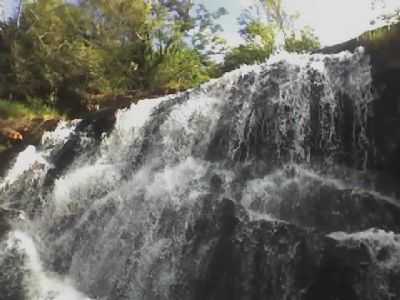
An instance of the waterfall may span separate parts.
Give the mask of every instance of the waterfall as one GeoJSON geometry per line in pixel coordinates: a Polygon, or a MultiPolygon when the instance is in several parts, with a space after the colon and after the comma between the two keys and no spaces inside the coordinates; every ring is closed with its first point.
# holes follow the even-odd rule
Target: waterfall
{"type": "Polygon", "coordinates": [[[396,194],[379,188],[374,181],[374,165],[377,160],[376,142],[371,132],[370,119],[377,96],[373,86],[369,58],[361,48],[353,53],[347,52],[331,55],[279,55],[260,65],[243,67],[192,90],[174,95],[140,101],[125,109],[117,111],[113,128],[97,137],[90,124],[82,125],[84,120],[60,123],[55,131],[45,133],[39,146],[29,146],[21,153],[0,183],[0,237],[0,271],[8,270],[0,279],[0,299],[76,300],[91,299],[152,299],[324,299],[356,299],[394,299],[400,296],[400,291],[393,278],[400,278],[400,235],[395,234],[400,227],[400,209],[396,194]],[[2,235],[2,223],[8,230],[2,235]]]}

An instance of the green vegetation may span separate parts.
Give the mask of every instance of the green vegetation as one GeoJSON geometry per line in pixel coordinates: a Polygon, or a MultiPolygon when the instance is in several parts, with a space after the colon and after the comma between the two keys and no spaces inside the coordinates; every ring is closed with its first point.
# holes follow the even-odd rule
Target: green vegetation
{"type": "Polygon", "coordinates": [[[239,21],[241,28],[240,33],[246,44],[240,45],[232,49],[226,54],[223,71],[228,71],[236,68],[243,64],[261,63],[271,56],[272,53],[278,49],[283,49],[289,52],[295,52],[302,53],[311,51],[319,48],[320,44],[312,29],[307,27],[296,30],[293,25],[298,15],[290,15],[284,9],[282,0],[261,0],[263,11],[262,13],[254,7],[246,10],[242,15],[239,21]],[[279,36],[284,41],[282,45],[278,44],[279,36]]]}
{"type": "Polygon", "coordinates": [[[48,106],[42,104],[38,101],[35,101],[35,103],[30,105],[23,103],[14,101],[4,100],[0,100],[0,119],[4,121],[20,120],[22,119],[28,121],[36,118],[47,119],[51,119],[60,118],[61,116],[57,111],[53,109],[48,106]]]}
{"type": "Polygon", "coordinates": [[[241,29],[240,33],[246,44],[234,48],[226,54],[224,62],[223,71],[229,71],[234,69],[241,65],[246,64],[260,63],[266,60],[273,52],[275,50],[276,32],[274,27],[259,20],[250,19],[249,21],[242,21],[243,28],[241,29]]]}
{"type": "Polygon", "coordinates": [[[35,1],[22,1],[16,17],[0,24],[0,99],[9,99],[0,103],[1,118],[33,118],[40,115],[54,115],[56,110],[73,117],[99,106],[119,105],[115,99],[124,97],[124,104],[142,97],[176,92],[197,86],[211,78],[216,77],[241,65],[264,61],[276,50],[282,46],[277,43],[279,35],[284,35],[284,48],[289,51],[308,51],[319,46],[317,39],[308,28],[296,33],[292,26],[294,16],[288,15],[283,8],[281,0],[264,0],[264,8],[267,18],[254,17],[249,11],[244,13],[240,21],[240,33],[244,41],[242,45],[229,49],[221,35],[222,29],[217,20],[228,12],[223,8],[211,12],[202,5],[196,5],[190,0],[158,0],[154,1],[140,0],[85,0],[75,1],[53,0],[35,1]],[[216,55],[225,57],[223,64],[218,64],[212,59],[216,55]]]}
{"type": "Polygon", "coordinates": [[[0,97],[13,100],[18,99],[25,103],[34,98],[41,99],[43,105],[50,106],[74,116],[87,110],[87,99],[101,99],[101,95],[118,94],[140,95],[162,94],[181,90],[198,85],[215,75],[215,65],[210,56],[224,49],[224,40],[218,35],[222,29],[215,21],[226,12],[223,8],[211,13],[201,5],[196,6],[189,0],[160,0],[156,1],[134,0],[82,0],[77,3],[60,0],[42,0],[40,1],[23,1],[20,15],[0,25],[0,97]]]}
{"type": "Polygon", "coordinates": [[[44,125],[48,120],[52,121],[64,118],[64,116],[60,115],[56,110],[42,103],[42,101],[32,99],[27,103],[0,99],[0,153],[7,153],[12,147],[28,137],[31,142],[34,135],[36,140],[40,140],[41,133],[46,129],[44,125]]]}
{"type": "Polygon", "coordinates": [[[305,53],[320,48],[320,44],[317,38],[311,28],[305,27],[297,34],[292,31],[291,35],[286,38],[284,44],[284,49],[289,52],[305,53]]]}

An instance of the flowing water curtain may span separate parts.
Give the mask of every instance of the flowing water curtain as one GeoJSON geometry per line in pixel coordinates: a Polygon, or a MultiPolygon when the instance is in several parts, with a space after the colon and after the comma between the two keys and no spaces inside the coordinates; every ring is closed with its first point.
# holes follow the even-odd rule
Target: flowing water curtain
{"type": "Polygon", "coordinates": [[[324,268],[351,269],[351,276],[334,279],[326,290],[338,297],[342,291],[334,285],[345,286],[346,293],[365,299],[381,299],[395,288],[389,280],[397,254],[396,233],[399,208],[394,199],[350,180],[336,176],[338,165],[356,174],[367,167],[374,144],[368,133],[367,113],[373,100],[369,60],[361,50],[332,55],[280,55],[264,64],[244,67],[190,91],[161,98],[143,100],[117,112],[113,129],[95,135],[96,124],[85,120],[59,126],[55,132],[46,134],[40,146],[26,148],[1,182],[0,194],[10,208],[24,211],[27,220],[7,218],[13,227],[3,245],[12,245],[2,254],[4,258],[14,255],[15,266],[21,268],[6,286],[36,278],[30,288],[37,293],[81,300],[81,293],[68,293],[70,286],[95,299],[232,299],[234,293],[244,298],[258,293],[259,297],[311,299],[329,279],[323,272],[324,268]],[[358,260],[369,260],[368,271],[358,267],[358,260]],[[357,263],[346,266],[349,254],[357,263]],[[18,243],[25,246],[9,255],[18,243]],[[372,227],[382,227],[380,231],[367,231],[372,227]],[[380,291],[378,282],[383,282],[385,289],[380,291]],[[34,161],[25,158],[34,152],[34,161]],[[390,235],[391,242],[382,242],[390,235]],[[56,273],[57,281],[49,280],[56,273]],[[352,232],[346,236],[339,231],[352,232]]]}

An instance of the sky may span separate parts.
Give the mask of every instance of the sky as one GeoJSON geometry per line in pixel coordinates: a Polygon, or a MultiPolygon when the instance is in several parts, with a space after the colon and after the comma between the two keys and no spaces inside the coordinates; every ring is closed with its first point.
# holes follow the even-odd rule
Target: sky
{"type": "MultiPolygon", "coordinates": [[[[283,0],[286,8],[289,12],[293,13],[300,12],[300,17],[297,25],[300,27],[307,25],[314,29],[323,46],[327,46],[346,41],[359,35],[365,31],[373,28],[369,22],[382,12],[393,11],[395,7],[400,7],[400,0],[386,0],[386,8],[371,10],[370,0],[283,0]]],[[[224,35],[231,44],[236,44],[241,42],[238,32],[237,18],[242,10],[254,4],[256,0],[196,0],[197,3],[203,3],[210,9],[216,9],[221,6],[226,8],[230,14],[221,18],[221,24],[225,30],[224,35]]],[[[380,26],[377,23],[375,27],[380,26]]]]}
{"type": "Polygon", "coordinates": [[[400,0],[386,0],[386,8],[378,8],[373,11],[369,0],[284,0],[288,8],[293,11],[299,11],[301,15],[299,22],[302,25],[308,25],[312,27],[321,41],[321,45],[330,45],[342,42],[358,36],[367,30],[381,26],[382,24],[376,23],[374,26],[369,23],[381,13],[389,12],[393,12],[396,7],[400,7],[400,0]]]}
{"type": "MultiPolygon", "coordinates": [[[[288,11],[301,13],[297,26],[302,26],[307,25],[313,28],[320,39],[322,45],[325,46],[345,41],[355,37],[371,28],[370,21],[374,19],[379,12],[389,11],[393,11],[395,7],[400,7],[400,0],[385,0],[387,5],[386,9],[374,10],[371,9],[370,0],[283,0],[288,11]]],[[[224,7],[228,10],[229,14],[221,18],[220,22],[224,29],[223,35],[232,46],[242,42],[237,32],[238,30],[237,20],[242,10],[254,4],[254,0],[195,0],[196,3],[201,3],[211,10],[214,10],[220,7],[224,7]]],[[[18,0],[0,0],[5,1],[6,15],[10,16],[17,4],[18,0]]]]}
{"type": "MultiPolygon", "coordinates": [[[[8,16],[12,15],[12,14],[15,9],[17,5],[17,0],[3,0],[3,2],[5,2],[5,15],[8,16]]],[[[1,2],[2,0],[0,0],[1,2]]]]}
{"type": "MultiPolygon", "coordinates": [[[[327,46],[346,41],[359,35],[367,30],[371,29],[380,25],[371,26],[370,23],[378,15],[383,12],[390,12],[400,7],[400,0],[386,0],[386,8],[371,10],[370,0],[284,0],[284,4],[287,10],[292,13],[300,12],[300,17],[296,25],[300,27],[307,25],[314,29],[316,34],[320,39],[322,45],[327,46]]],[[[228,10],[229,15],[221,19],[221,23],[225,30],[224,36],[232,43],[236,43],[240,42],[240,38],[236,33],[238,29],[236,20],[242,10],[254,4],[256,0],[197,0],[198,3],[203,3],[211,9],[223,6],[228,10]]]]}

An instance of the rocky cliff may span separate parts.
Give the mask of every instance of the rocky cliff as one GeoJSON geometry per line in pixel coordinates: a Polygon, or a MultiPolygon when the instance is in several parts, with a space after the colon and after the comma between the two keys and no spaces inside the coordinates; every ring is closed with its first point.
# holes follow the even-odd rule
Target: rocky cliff
{"type": "Polygon", "coordinates": [[[171,96],[141,101],[124,110],[98,113],[96,117],[59,124],[55,130],[45,133],[38,147],[30,146],[21,152],[0,183],[1,212],[0,233],[3,237],[0,247],[0,293],[4,299],[145,299],[230,300],[234,299],[319,300],[384,300],[400,298],[400,228],[399,179],[400,175],[399,94],[396,58],[397,39],[376,43],[374,39],[367,42],[362,38],[320,51],[325,54],[278,56],[259,66],[244,67],[197,89],[171,96]]]}

